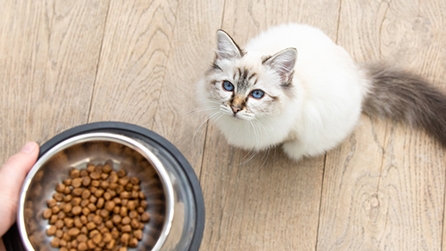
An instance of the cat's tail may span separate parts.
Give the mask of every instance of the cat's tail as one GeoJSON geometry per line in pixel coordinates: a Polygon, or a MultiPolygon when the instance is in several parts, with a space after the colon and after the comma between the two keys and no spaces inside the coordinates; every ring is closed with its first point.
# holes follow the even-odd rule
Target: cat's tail
{"type": "Polygon", "coordinates": [[[394,69],[385,65],[366,65],[365,69],[370,80],[369,90],[367,95],[363,102],[363,112],[369,115],[383,117],[391,119],[395,121],[406,123],[418,128],[422,128],[429,134],[439,141],[446,148],[446,95],[440,91],[421,77],[405,71],[394,69]]]}

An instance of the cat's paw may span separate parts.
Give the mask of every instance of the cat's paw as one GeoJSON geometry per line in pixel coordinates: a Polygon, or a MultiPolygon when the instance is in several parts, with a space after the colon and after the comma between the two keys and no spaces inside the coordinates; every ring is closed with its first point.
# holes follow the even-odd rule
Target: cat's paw
{"type": "Polygon", "coordinates": [[[282,147],[284,151],[287,156],[295,161],[298,161],[302,159],[305,155],[305,149],[303,145],[296,141],[290,141],[283,144],[282,147]]]}

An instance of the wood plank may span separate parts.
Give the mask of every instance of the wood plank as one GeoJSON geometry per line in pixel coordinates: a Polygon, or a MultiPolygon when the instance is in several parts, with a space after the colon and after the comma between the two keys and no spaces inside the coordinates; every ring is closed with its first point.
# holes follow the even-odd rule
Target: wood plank
{"type": "Polygon", "coordinates": [[[121,1],[111,1],[104,34],[102,50],[89,120],[90,122],[107,120],[120,121],[137,124],[150,129],[153,125],[155,113],[160,104],[159,97],[164,84],[164,79],[166,72],[166,67],[171,49],[171,41],[175,26],[178,1],[174,0],[136,1],[121,1]]]}
{"type": "MultiPolygon", "coordinates": [[[[359,126],[352,136],[338,149],[328,154],[323,187],[318,245],[317,250],[441,250],[443,225],[445,158],[444,151],[438,144],[421,132],[388,121],[372,120],[364,115],[359,126]]],[[[358,61],[385,60],[405,68],[413,69],[432,80],[444,75],[444,39],[444,14],[438,1],[412,1],[370,2],[353,0],[343,1],[339,34],[339,43],[350,51],[358,61]]]]}
{"type": "Polygon", "coordinates": [[[107,9],[108,1],[93,1],[87,0],[71,2],[47,1],[4,1],[0,10],[0,82],[0,139],[2,146],[0,156],[1,164],[10,155],[16,151],[27,140],[36,140],[42,143],[61,131],[76,125],[87,122],[91,96],[96,73],[99,54],[107,9]]]}
{"type": "MultiPolygon", "coordinates": [[[[267,153],[263,152],[258,154],[250,160],[252,153],[247,152],[228,146],[225,139],[214,126],[210,125],[207,134],[201,179],[207,211],[206,222],[206,229],[201,250],[314,250],[317,237],[317,227],[324,161],[324,156],[306,160],[296,163],[285,157],[280,148],[274,149],[267,153]]],[[[336,37],[339,2],[329,1],[297,1],[292,4],[286,1],[262,2],[226,1],[222,28],[229,32],[242,47],[249,38],[271,25],[286,22],[310,22],[321,25],[331,36],[336,37]],[[324,21],[316,17],[324,15],[324,21]]]]}
{"type": "Polygon", "coordinates": [[[196,84],[215,56],[214,51],[215,32],[220,26],[221,18],[214,18],[222,16],[223,10],[223,0],[209,2],[205,1],[179,2],[174,32],[171,42],[171,49],[166,66],[166,73],[164,78],[152,129],[158,132],[172,142],[185,156],[199,176],[200,172],[207,125],[205,116],[201,108],[197,105],[195,88],[196,84]]]}

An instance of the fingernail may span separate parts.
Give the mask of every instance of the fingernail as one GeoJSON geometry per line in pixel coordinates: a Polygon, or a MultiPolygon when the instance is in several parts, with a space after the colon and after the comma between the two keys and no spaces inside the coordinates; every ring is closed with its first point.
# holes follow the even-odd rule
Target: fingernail
{"type": "Polygon", "coordinates": [[[34,151],[35,147],[35,143],[33,142],[29,142],[27,143],[22,147],[21,152],[29,154],[30,153],[34,151]]]}

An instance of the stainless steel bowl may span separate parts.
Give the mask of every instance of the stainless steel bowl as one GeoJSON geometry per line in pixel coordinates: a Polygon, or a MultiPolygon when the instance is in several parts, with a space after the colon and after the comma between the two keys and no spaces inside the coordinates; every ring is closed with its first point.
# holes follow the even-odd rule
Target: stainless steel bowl
{"type": "Polygon", "coordinates": [[[129,250],[198,250],[201,241],[204,224],[204,203],[197,179],[192,169],[182,155],[169,143],[158,135],[150,131],[133,125],[113,122],[103,122],[81,126],[63,133],[48,143],[47,149],[43,145],[41,155],[36,163],[27,176],[22,188],[18,213],[17,224],[24,250],[37,250],[41,247],[45,246],[47,250],[58,250],[50,247],[51,237],[46,236],[45,231],[49,226],[48,221],[42,217],[43,210],[47,208],[46,202],[54,194],[55,185],[68,176],[70,168],[85,168],[88,163],[103,164],[107,161],[112,161],[115,169],[121,168],[127,171],[129,176],[137,176],[141,181],[141,188],[147,198],[148,204],[148,212],[152,215],[151,219],[144,229],[143,238],[136,248],[129,250]]]}

